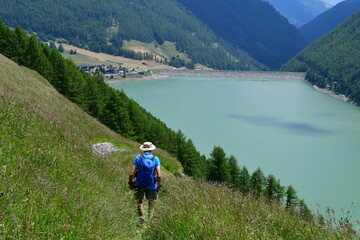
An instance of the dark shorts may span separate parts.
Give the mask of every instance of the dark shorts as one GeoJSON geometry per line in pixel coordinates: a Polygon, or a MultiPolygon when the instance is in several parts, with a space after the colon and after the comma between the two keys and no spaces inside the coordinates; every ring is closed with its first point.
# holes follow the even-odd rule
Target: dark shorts
{"type": "Polygon", "coordinates": [[[137,200],[141,200],[144,198],[144,194],[147,200],[155,200],[159,197],[158,196],[156,189],[152,190],[144,188],[139,188],[139,189],[135,191],[135,199],[137,200]]]}

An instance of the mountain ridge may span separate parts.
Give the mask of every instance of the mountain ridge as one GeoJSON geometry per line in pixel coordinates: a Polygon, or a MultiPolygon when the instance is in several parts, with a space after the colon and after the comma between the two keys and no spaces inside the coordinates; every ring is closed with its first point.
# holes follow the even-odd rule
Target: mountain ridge
{"type": "Polygon", "coordinates": [[[306,79],[313,84],[317,85],[318,87],[325,88],[338,94],[342,94],[349,98],[356,103],[360,102],[360,67],[358,59],[360,59],[360,43],[359,39],[360,33],[360,10],[359,10],[334,29],[311,44],[288,62],[282,66],[281,70],[288,71],[296,71],[307,72],[306,79]]]}
{"type": "Polygon", "coordinates": [[[281,13],[288,18],[290,23],[294,24],[296,27],[300,27],[310,21],[317,16],[330,8],[329,4],[324,1],[320,0],[290,0],[286,1],[276,0],[266,0],[271,4],[281,13]]]}
{"type": "Polygon", "coordinates": [[[161,45],[166,40],[177,43],[176,47],[178,51],[185,52],[195,62],[215,68],[222,68],[247,69],[246,64],[239,59],[235,60],[220,46],[213,46],[216,39],[213,33],[203,24],[190,14],[186,12],[180,4],[174,0],[162,1],[158,0],[152,1],[134,0],[129,4],[124,0],[109,0],[105,3],[92,0],[60,1],[52,1],[46,0],[32,1],[20,0],[16,2],[9,0],[1,0],[0,4],[7,7],[0,9],[0,18],[8,25],[12,27],[20,25],[27,30],[37,32],[37,36],[41,39],[64,38],[72,45],[98,52],[103,52],[118,55],[126,54],[121,51],[123,40],[136,40],[149,43],[154,41],[161,45]]]}
{"type": "Polygon", "coordinates": [[[273,69],[277,69],[281,64],[285,62],[302,49],[306,45],[301,35],[295,27],[288,23],[287,19],[278,13],[269,3],[257,0],[244,0],[238,1],[232,0],[226,1],[212,0],[207,2],[204,8],[202,0],[177,0],[180,2],[220,37],[229,42],[234,48],[238,48],[246,51],[249,55],[273,69]]]}
{"type": "MultiPolygon", "coordinates": [[[[176,50],[186,54],[194,63],[199,63],[215,69],[250,70],[277,68],[305,46],[299,32],[289,24],[269,5],[258,0],[254,2],[247,0],[242,0],[238,2],[231,2],[236,8],[229,7],[227,2],[220,4],[220,8],[224,7],[229,14],[222,13],[216,18],[220,25],[230,27],[222,37],[226,43],[214,34],[214,30],[221,31],[220,27],[210,28],[194,14],[186,10],[181,1],[169,0],[157,0],[153,1],[133,0],[130,5],[124,0],[109,0],[105,3],[92,0],[79,0],[73,1],[67,0],[55,2],[44,0],[33,1],[19,0],[15,2],[11,0],[0,0],[0,4],[5,7],[0,9],[0,18],[8,25],[12,27],[20,25],[30,32],[34,31],[40,39],[53,40],[57,38],[65,38],[70,44],[97,52],[103,52],[121,56],[126,54],[136,58],[137,55],[122,50],[123,40],[136,40],[149,43],[154,42],[160,45],[166,40],[176,44],[176,50]],[[232,38],[234,32],[242,33],[232,38]],[[245,19],[239,16],[246,15],[245,19]],[[262,11],[259,18],[257,14],[262,11]],[[254,14],[249,14],[250,10],[254,14]]],[[[214,0],[204,7],[214,7],[214,0]]],[[[202,5],[200,10],[205,9],[202,5]]]]}
{"type": "Polygon", "coordinates": [[[309,44],[333,29],[341,23],[347,18],[354,14],[358,10],[360,9],[360,0],[346,0],[339,3],[329,10],[321,14],[311,21],[302,26],[299,30],[304,37],[309,44]]]}

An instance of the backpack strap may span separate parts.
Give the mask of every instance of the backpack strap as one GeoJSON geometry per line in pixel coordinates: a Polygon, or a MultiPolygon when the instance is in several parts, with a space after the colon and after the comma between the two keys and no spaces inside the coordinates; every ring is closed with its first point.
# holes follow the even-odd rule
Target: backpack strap
{"type": "MultiPolygon", "coordinates": [[[[145,157],[145,154],[142,154],[141,156],[142,160],[148,159],[145,157]]],[[[152,160],[152,162],[155,158],[155,155],[152,155],[154,156],[150,159],[148,160],[152,160]]]]}

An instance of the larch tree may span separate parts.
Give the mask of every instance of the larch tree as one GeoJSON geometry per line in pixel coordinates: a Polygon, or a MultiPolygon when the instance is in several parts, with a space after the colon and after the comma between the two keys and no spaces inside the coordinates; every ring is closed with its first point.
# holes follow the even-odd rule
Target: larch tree
{"type": "Polygon", "coordinates": [[[285,201],[286,208],[295,208],[298,204],[299,201],[298,198],[296,190],[294,189],[292,185],[290,185],[287,187],[286,194],[286,203],[285,201]]]}
{"type": "Polygon", "coordinates": [[[250,184],[251,190],[255,196],[259,197],[263,192],[264,191],[264,187],[266,183],[266,179],[261,169],[259,167],[251,176],[250,180],[250,184]]]}
{"type": "Polygon", "coordinates": [[[231,154],[228,161],[230,169],[230,186],[238,188],[240,188],[241,179],[240,178],[241,171],[239,166],[237,163],[237,159],[232,155],[231,154]]]}
{"type": "Polygon", "coordinates": [[[229,182],[231,177],[230,174],[230,169],[229,165],[228,160],[224,151],[222,147],[217,146],[216,145],[210,155],[209,162],[209,169],[208,180],[223,183],[227,183],[229,182]]]}
{"type": "Polygon", "coordinates": [[[250,177],[251,177],[247,168],[245,167],[247,166],[243,166],[241,169],[240,174],[240,191],[244,193],[249,193],[250,191],[250,177]]]}

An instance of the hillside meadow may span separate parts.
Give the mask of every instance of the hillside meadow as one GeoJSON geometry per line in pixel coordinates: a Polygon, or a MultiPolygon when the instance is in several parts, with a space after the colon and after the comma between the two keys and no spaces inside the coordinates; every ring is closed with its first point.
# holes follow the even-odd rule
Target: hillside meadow
{"type": "Polygon", "coordinates": [[[296,214],[288,211],[279,205],[236,192],[224,186],[195,180],[185,176],[177,178],[182,169],[178,161],[159,148],[155,152],[161,160],[164,177],[164,190],[156,204],[154,218],[139,227],[136,212],[136,203],[133,199],[133,192],[127,189],[127,177],[134,158],[139,152],[138,143],[132,142],[115,133],[84,112],[77,106],[58,93],[49,83],[36,72],[19,66],[0,54],[0,229],[0,239],[358,239],[347,233],[346,228],[336,230],[325,223],[321,225],[300,220],[296,214]],[[94,155],[91,150],[92,145],[101,142],[110,142],[126,151],[107,156],[94,155]]]}
{"type": "Polygon", "coordinates": [[[65,51],[62,55],[66,58],[70,58],[77,66],[90,65],[111,64],[116,66],[120,65],[127,68],[144,69],[150,68],[163,69],[171,69],[172,67],[162,64],[156,62],[151,60],[139,60],[131,59],[119,56],[114,56],[109,54],[103,53],[98,53],[83,49],[77,47],[72,45],[66,44],[62,44],[65,51]],[[68,53],[72,50],[76,50],[78,54],[72,55],[68,53]]]}

